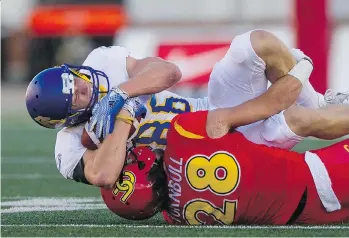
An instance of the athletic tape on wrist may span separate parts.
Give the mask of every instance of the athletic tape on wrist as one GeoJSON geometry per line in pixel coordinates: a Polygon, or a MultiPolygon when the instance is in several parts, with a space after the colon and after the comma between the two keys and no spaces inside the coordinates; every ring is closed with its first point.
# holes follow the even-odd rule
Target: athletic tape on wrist
{"type": "Polygon", "coordinates": [[[113,88],[114,91],[122,96],[124,100],[128,99],[129,97],[128,93],[124,91],[118,87],[113,88]]]}
{"type": "Polygon", "coordinates": [[[124,122],[130,125],[134,124],[133,123],[133,121],[134,119],[130,117],[126,116],[119,115],[115,117],[117,118],[116,119],[124,122]]]}

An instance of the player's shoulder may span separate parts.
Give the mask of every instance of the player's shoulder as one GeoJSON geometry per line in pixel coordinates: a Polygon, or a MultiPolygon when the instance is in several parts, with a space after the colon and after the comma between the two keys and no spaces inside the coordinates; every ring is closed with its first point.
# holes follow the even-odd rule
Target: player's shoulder
{"type": "Polygon", "coordinates": [[[91,51],[88,57],[100,55],[105,56],[111,54],[118,54],[122,55],[125,54],[129,54],[129,52],[125,47],[117,46],[100,46],[91,51]]]}
{"type": "Polygon", "coordinates": [[[165,90],[163,91],[162,91],[153,95],[153,97],[160,98],[184,98],[184,97],[178,95],[172,92],[165,90]]]}
{"type": "Polygon", "coordinates": [[[130,55],[130,53],[126,48],[119,46],[101,46],[97,48],[96,48],[90,52],[83,64],[83,65],[90,66],[92,67],[94,63],[101,62],[107,62],[108,59],[115,59],[120,58],[118,59],[123,59],[130,55]]]}
{"type": "Polygon", "coordinates": [[[178,107],[183,109],[184,113],[185,112],[192,111],[190,112],[196,111],[209,110],[208,99],[207,97],[203,98],[196,98],[181,96],[175,93],[168,91],[165,90],[152,96],[151,100],[155,101],[159,103],[163,103],[167,101],[168,100],[167,104],[168,103],[172,106],[178,107]]]}
{"type": "Polygon", "coordinates": [[[171,129],[174,130],[180,135],[187,138],[194,139],[202,139],[207,137],[206,126],[207,117],[208,111],[198,111],[196,112],[190,112],[177,115],[172,121],[171,124],[171,129]]]}

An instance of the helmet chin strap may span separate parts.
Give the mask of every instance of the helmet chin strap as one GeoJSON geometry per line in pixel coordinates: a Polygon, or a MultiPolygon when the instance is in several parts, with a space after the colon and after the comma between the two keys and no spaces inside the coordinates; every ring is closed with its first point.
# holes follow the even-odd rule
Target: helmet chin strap
{"type": "Polygon", "coordinates": [[[99,101],[108,93],[106,88],[102,85],[99,85],[99,89],[100,91],[98,101],[99,101]]]}

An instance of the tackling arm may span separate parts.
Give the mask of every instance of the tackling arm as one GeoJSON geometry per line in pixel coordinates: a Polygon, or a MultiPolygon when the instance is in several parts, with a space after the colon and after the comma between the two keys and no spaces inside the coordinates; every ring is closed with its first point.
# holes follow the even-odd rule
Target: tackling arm
{"type": "MultiPolygon", "coordinates": [[[[112,188],[119,177],[123,167],[125,159],[126,153],[126,146],[127,140],[131,127],[128,123],[120,120],[116,120],[115,125],[116,129],[112,133],[107,136],[101,145],[97,150],[87,150],[84,154],[83,158],[85,165],[84,171],[86,179],[92,184],[101,187],[112,188]]],[[[121,116],[125,116],[129,117],[130,115],[127,111],[121,110],[119,114],[121,116]]]]}
{"type": "Polygon", "coordinates": [[[127,69],[130,79],[127,81],[119,85],[119,88],[126,92],[130,97],[134,97],[142,95],[147,95],[156,93],[160,92],[169,88],[179,81],[182,76],[180,69],[174,64],[157,57],[149,57],[142,59],[138,60],[128,56],[127,61],[127,69]]]}
{"type": "Polygon", "coordinates": [[[238,106],[230,108],[222,108],[211,111],[208,114],[206,128],[208,136],[212,138],[218,138],[224,136],[230,129],[250,124],[267,118],[278,113],[292,105],[295,101],[302,88],[300,83],[297,83],[298,80],[289,80],[290,76],[284,77],[278,80],[263,94],[238,106]]]}
{"type": "Polygon", "coordinates": [[[272,85],[265,93],[253,99],[233,108],[219,109],[212,111],[208,114],[207,125],[207,132],[209,136],[215,138],[223,136],[232,128],[250,124],[257,121],[265,119],[291,106],[297,99],[302,89],[303,83],[308,79],[313,68],[311,63],[306,59],[299,61],[296,65],[296,61],[288,49],[277,37],[270,33],[262,30],[256,30],[251,33],[251,43],[256,53],[266,63],[266,75],[272,85]]]}

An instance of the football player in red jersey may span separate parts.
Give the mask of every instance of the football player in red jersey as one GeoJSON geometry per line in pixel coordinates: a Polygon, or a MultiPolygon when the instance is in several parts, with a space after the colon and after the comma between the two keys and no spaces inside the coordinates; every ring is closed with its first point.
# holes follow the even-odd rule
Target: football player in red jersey
{"type": "MultiPolygon", "coordinates": [[[[146,148],[137,148],[132,163],[124,168],[124,178],[128,185],[119,184],[112,195],[109,190],[102,189],[102,195],[108,207],[117,214],[127,211],[130,215],[123,216],[132,219],[146,218],[165,208],[165,219],[171,224],[196,225],[205,224],[216,225],[247,224],[266,224],[275,225],[299,223],[304,224],[322,224],[349,221],[349,140],[345,140],[330,147],[301,154],[251,143],[240,133],[231,129],[239,126],[242,120],[239,116],[239,107],[203,112],[188,113],[177,116],[172,122],[168,134],[168,143],[163,160],[155,158],[155,154],[146,148]],[[128,200],[119,199],[128,193],[128,200]],[[132,174],[134,178],[130,178],[127,174],[132,174]]],[[[342,127],[349,135],[349,127],[342,127]]]]}
{"type": "Polygon", "coordinates": [[[224,123],[210,123],[218,119],[222,113],[214,113],[200,112],[179,116],[173,121],[171,129],[168,134],[168,145],[166,149],[164,160],[168,188],[169,204],[168,210],[170,223],[194,225],[203,224],[289,224],[293,223],[322,224],[349,221],[349,140],[345,140],[330,147],[301,154],[251,143],[239,132],[229,132],[224,123]]]}

